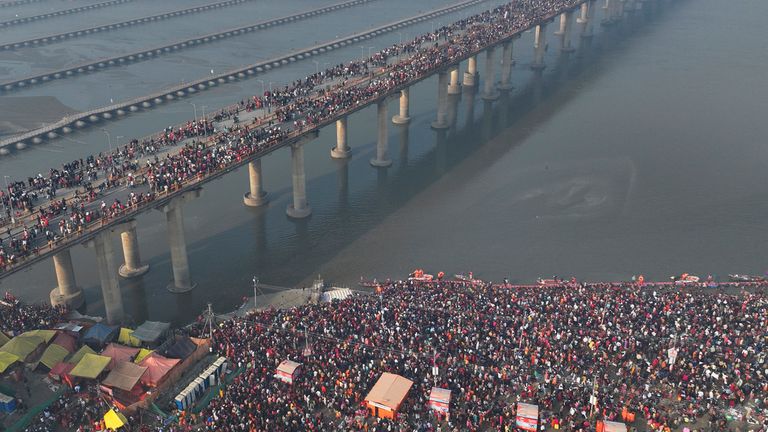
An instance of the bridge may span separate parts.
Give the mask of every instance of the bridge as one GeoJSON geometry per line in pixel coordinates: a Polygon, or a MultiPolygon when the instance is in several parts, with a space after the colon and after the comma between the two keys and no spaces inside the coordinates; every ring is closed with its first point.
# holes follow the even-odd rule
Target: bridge
{"type": "Polygon", "coordinates": [[[0,22],[0,28],[7,28],[12,26],[24,24],[52,18],[85,12],[135,1],[136,0],[111,0],[103,2],[91,4],[79,7],[57,11],[26,17],[22,17],[11,20],[0,22]]]}
{"type": "MultiPolygon", "coordinates": [[[[317,137],[323,128],[335,124],[337,140],[330,157],[345,158],[350,156],[346,130],[349,115],[376,104],[378,124],[376,154],[369,164],[382,170],[391,165],[388,155],[388,122],[387,105],[391,99],[399,98],[399,113],[390,120],[404,128],[409,124],[409,88],[434,75],[438,75],[438,97],[436,118],[431,127],[437,130],[449,128],[448,94],[474,88],[482,83],[481,97],[492,104],[500,92],[510,89],[513,44],[522,32],[535,29],[533,70],[540,73],[545,67],[544,58],[546,26],[559,17],[560,50],[567,53],[572,50],[573,26],[579,25],[579,37],[585,39],[592,36],[594,2],[590,0],[561,1],[554,10],[538,11],[534,19],[526,21],[498,16],[489,21],[477,15],[467,31],[473,30],[472,36],[434,45],[431,39],[425,39],[403,58],[399,56],[356,78],[326,88],[327,82],[313,84],[314,90],[302,105],[327,106],[328,98],[344,95],[348,97],[326,112],[310,119],[315,113],[309,110],[302,113],[305,121],[292,128],[282,121],[283,132],[255,142],[248,141],[254,135],[239,135],[243,129],[213,135],[199,150],[211,156],[210,149],[232,137],[245,137],[242,145],[223,145],[219,148],[234,150],[237,157],[220,160],[209,170],[200,170],[166,189],[155,191],[151,198],[127,207],[109,217],[97,218],[69,235],[44,244],[37,244],[31,252],[6,265],[0,273],[0,280],[52,256],[58,285],[51,293],[51,302],[77,308],[83,303],[83,291],[77,285],[69,248],[82,244],[94,248],[108,322],[119,322],[124,316],[118,276],[137,277],[149,270],[141,261],[135,219],[139,214],[152,210],[161,210],[166,217],[173,275],[173,281],[167,288],[173,292],[184,292],[193,289],[184,236],[183,209],[185,203],[199,197],[205,184],[247,164],[249,168],[249,188],[243,198],[245,205],[260,206],[267,202],[261,171],[261,158],[284,147],[291,148],[292,201],[286,210],[287,216],[298,219],[311,215],[306,192],[303,147],[317,137]],[[116,268],[110,237],[115,231],[121,234],[124,263],[116,268]],[[480,84],[476,57],[483,54],[486,58],[486,67],[480,84]],[[496,84],[494,67],[501,64],[501,81],[496,84]],[[459,80],[460,67],[466,61],[463,79],[459,80]],[[496,58],[497,48],[501,48],[501,58],[496,58]]],[[[617,0],[606,0],[605,17],[614,22],[624,18],[617,0]]],[[[277,119],[276,113],[254,121],[251,131],[260,130],[277,119]]],[[[630,10],[643,3],[627,0],[632,3],[630,10]]],[[[369,64],[373,57],[357,63],[369,64]]]]}
{"type": "Polygon", "coordinates": [[[8,51],[28,47],[34,47],[72,39],[90,35],[97,33],[125,28],[194,14],[241,4],[253,0],[227,0],[219,2],[183,9],[176,10],[164,13],[117,22],[50,35],[35,38],[0,44],[0,50],[8,51]]]}
{"type": "MultiPolygon", "coordinates": [[[[466,0],[459,3],[388,24],[369,30],[302,49],[261,62],[167,88],[154,93],[129,100],[67,116],[57,122],[0,141],[0,155],[8,155],[12,149],[25,149],[29,143],[39,144],[46,140],[56,139],[63,134],[69,134],[76,128],[80,129],[97,123],[103,119],[108,119],[151,108],[166,101],[172,100],[222,84],[255,76],[263,72],[315,56],[415,24],[481,4],[485,0],[466,0]]],[[[164,51],[183,49],[190,44],[183,42],[161,49],[148,50],[121,57],[125,61],[135,61],[160,54],[164,51]]],[[[38,79],[44,81],[60,78],[65,74],[70,75],[108,66],[109,61],[102,61],[94,65],[69,69],[65,73],[44,74],[38,79]]],[[[374,0],[352,0],[352,1],[329,6],[329,11],[364,3],[374,0]]],[[[273,20],[271,26],[301,19],[298,14],[290,17],[273,20]]],[[[267,28],[267,23],[257,24],[257,29],[267,28]]],[[[308,13],[312,16],[324,13],[316,10],[308,13]]],[[[24,86],[27,80],[15,84],[24,86]]],[[[205,43],[204,37],[199,39],[200,43],[205,43]]]]}

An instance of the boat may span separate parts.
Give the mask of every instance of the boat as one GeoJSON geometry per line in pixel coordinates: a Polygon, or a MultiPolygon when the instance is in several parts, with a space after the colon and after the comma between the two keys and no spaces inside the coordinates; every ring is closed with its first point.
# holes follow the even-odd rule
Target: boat
{"type": "Polygon", "coordinates": [[[468,272],[466,273],[462,272],[454,275],[454,280],[464,282],[474,283],[478,283],[483,282],[481,281],[483,280],[474,278],[473,272],[468,272]]]}
{"type": "Polygon", "coordinates": [[[700,277],[686,273],[681,274],[683,275],[672,277],[675,285],[682,286],[693,284],[696,284],[700,282],[700,277]]]}
{"type": "Polygon", "coordinates": [[[549,279],[539,278],[537,279],[537,283],[538,285],[547,286],[551,286],[560,285],[562,282],[562,280],[556,277],[554,277],[549,279]]]}
{"type": "Polygon", "coordinates": [[[762,276],[747,275],[739,274],[728,274],[730,281],[735,282],[761,282],[766,281],[766,277],[762,276]]]}

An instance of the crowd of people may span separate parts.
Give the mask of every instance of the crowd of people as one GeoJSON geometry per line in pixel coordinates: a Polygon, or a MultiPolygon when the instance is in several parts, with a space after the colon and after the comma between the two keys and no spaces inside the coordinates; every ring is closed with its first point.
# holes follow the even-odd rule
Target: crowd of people
{"type": "Polygon", "coordinates": [[[63,308],[42,304],[25,304],[9,293],[5,293],[0,303],[0,330],[9,337],[29,330],[33,330],[43,328],[50,328],[57,323],[61,322],[67,311],[63,308]]]}
{"type": "Polygon", "coordinates": [[[296,431],[303,430],[442,431],[514,430],[515,401],[539,405],[543,427],[568,431],[594,431],[597,419],[625,421],[629,412],[635,419],[630,426],[652,431],[689,430],[768,430],[768,374],[766,352],[768,313],[766,286],[731,294],[663,285],[566,283],[538,288],[507,287],[481,282],[458,281],[431,283],[407,281],[383,283],[380,294],[356,296],[342,301],[258,312],[221,323],[214,333],[214,349],[244,371],[201,415],[200,422],[206,431],[296,431]],[[364,412],[364,397],[384,371],[401,375],[415,382],[395,420],[375,420],[364,412]],[[432,386],[450,389],[452,398],[448,420],[432,415],[426,403],[432,386]],[[300,375],[291,385],[274,378],[277,365],[286,358],[302,363],[300,375]],[[725,421],[728,409],[740,410],[744,416],[738,424],[725,421]]]}
{"type": "Polygon", "coordinates": [[[445,64],[450,64],[529,27],[538,21],[576,5],[579,0],[519,0],[461,20],[405,42],[388,47],[368,58],[337,65],[277,89],[268,91],[214,114],[213,119],[236,119],[232,126],[217,128],[211,119],[196,119],[147,139],[133,139],[126,145],[109,152],[67,163],[60,169],[51,169],[47,177],[39,174],[24,181],[13,181],[0,195],[5,207],[6,238],[0,237],[0,271],[15,265],[39,251],[88,228],[90,224],[121,216],[160,193],[172,192],[213,172],[241,162],[245,158],[264,151],[288,138],[333,121],[338,116],[363,104],[369,103],[414,80],[433,73],[445,64]],[[99,197],[123,187],[134,188],[148,185],[148,190],[134,193],[137,198],[128,203],[99,201],[99,197]],[[251,122],[238,122],[238,113],[261,110],[251,122]],[[183,149],[159,156],[163,148],[181,143],[183,149]],[[57,198],[60,189],[74,189],[68,198],[57,198]],[[140,158],[148,157],[145,163],[139,163],[140,158]],[[56,229],[47,229],[53,223],[56,229]]]}

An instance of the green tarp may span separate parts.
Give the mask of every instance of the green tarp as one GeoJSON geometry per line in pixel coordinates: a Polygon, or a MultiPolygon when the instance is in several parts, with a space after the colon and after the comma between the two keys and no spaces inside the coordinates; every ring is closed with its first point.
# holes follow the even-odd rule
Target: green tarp
{"type": "Polygon", "coordinates": [[[10,338],[7,336],[1,331],[0,332],[0,347],[9,341],[10,341],[10,338]]]}
{"type": "Polygon", "coordinates": [[[92,349],[86,345],[84,345],[68,359],[67,363],[75,364],[79,363],[82,358],[87,354],[96,354],[96,352],[92,349]]]}
{"type": "Polygon", "coordinates": [[[63,361],[70,353],[63,347],[59,345],[55,344],[50,344],[44,352],[41,358],[40,363],[41,363],[48,368],[51,369],[57,364],[63,361]]]}
{"type": "Polygon", "coordinates": [[[54,330],[34,330],[25,332],[20,336],[37,336],[43,339],[47,343],[56,336],[57,332],[54,330]]]}
{"type": "Polygon", "coordinates": [[[22,335],[15,337],[1,347],[0,350],[17,356],[20,360],[25,361],[29,355],[35,351],[40,345],[45,343],[44,339],[38,336],[30,335],[22,335]]]}
{"type": "Polygon", "coordinates": [[[68,375],[90,379],[95,379],[102,373],[112,360],[111,358],[94,354],[86,353],[83,357],[72,370],[68,375]]]}
{"type": "Polygon", "coordinates": [[[19,357],[11,353],[5,352],[0,351],[0,373],[5,372],[7,368],[17,361],[19,361],[19,357]]]}

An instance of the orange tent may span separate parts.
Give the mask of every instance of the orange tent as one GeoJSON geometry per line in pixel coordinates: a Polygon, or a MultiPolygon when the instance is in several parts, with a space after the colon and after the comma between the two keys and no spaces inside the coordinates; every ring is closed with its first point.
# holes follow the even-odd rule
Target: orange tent
{"type": "Polygon", "coordinates": [[[406,397],[408,392],[412,386],[413,382],[401,376],[389,373],[383,373],[366,397],[365,401],[371,411],[371,414],[380,418],[387,418],[394,419],[400,406],[406,397]]]}

